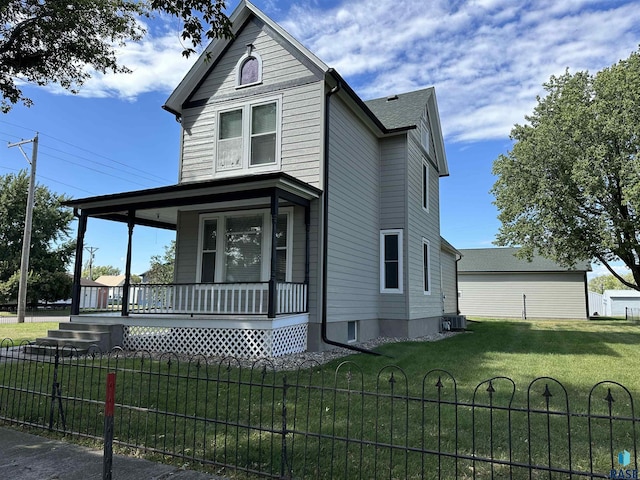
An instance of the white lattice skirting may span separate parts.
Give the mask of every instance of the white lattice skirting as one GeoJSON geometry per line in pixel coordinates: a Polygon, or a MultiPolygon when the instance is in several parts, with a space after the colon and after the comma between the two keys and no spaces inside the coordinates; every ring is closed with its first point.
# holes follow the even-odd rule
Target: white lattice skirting
{"type": "Polygon", "coordinates": [[[145,350],[211,356],[232,356],[240,358],[268,358],[307,351],[307,323],[270,329],[213,328],[138,326],[124,325],[123,348],[131,350],[145,350]]]}

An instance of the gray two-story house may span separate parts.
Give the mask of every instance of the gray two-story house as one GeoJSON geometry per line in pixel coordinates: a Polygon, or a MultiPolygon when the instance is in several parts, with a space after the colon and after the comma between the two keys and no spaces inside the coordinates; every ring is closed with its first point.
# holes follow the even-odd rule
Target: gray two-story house
{"type": "MultiPolygon", "coordinates": [[[[430,88],[364,102],[337,73],[249,2],[243,0],[231,16],[235,38],[214,40],[162,106],[181,123],[179,178],[176,185],[70,201],[79,218],[72,322],[118,323],[123,326],[124,347],[249,356],[275,356],[307,350],[321,350],[335,344],[353,345],[381,335],[414,337],[440,331],[444,316],[457,314],[456,262],[460,254],[440,237],[439,179],[449,174],[434,89],[430,88]],[[137,224],[176,230],[175,281],[172,285],[124,284],[121,303],[104,312],[84,310],[79,293],[83,238],[89,218],[104,218],[129,224],[129,246],[137,224]]],[[[128,247],[126,275],[130,279],[131,247],[128,247]]]]}

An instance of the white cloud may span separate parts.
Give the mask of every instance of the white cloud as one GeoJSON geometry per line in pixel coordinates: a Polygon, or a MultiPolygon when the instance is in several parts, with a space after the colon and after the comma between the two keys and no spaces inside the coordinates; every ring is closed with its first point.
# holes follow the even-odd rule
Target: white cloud
{"type": "Polygon", "coordinates": [[[98,97],[115,96],[121,98],[134,100],[138,95],[152,91],[171,92],[178,84],[196,59],[196,54],[185,59],[181,54],[183,47],[179,40],[178,32],[169,32],[161,36],[147,36],[142,42],[130,44],[119,50],[118,57],[120,62],[132,71],[127,74],[104,74],[93,72],[92,78],[85,83],[80,92],[82,96],[98,97]]]}
{"type": "Polygon", "coordinates": [[[351,0],[330,10],[323,10],[308,3],[292,7],[282,25],[328,64],[336,68],[364,99],[435,85],[445,134],[449,140],[460,141],[505,138],[515,123],[522,123],[535,104],[535,95],[544,93],[542,85],[552,75],[562,74],[567,67],[573,72],[586,69],[594,72],[625,58],[637,47],[640,30],[640,11],[634,1],[550,0],[523,3],[503,0],[432,1],[351,0]]]}
{"type": "MultiPolygon", "coordinates": [[[[108,73],[104,74],[89,69],[91,76],[79,90],[79,95],[84,97],[101,98],[113,97],[134,101],[139,95],[149,92],[163,92],[168,94],[177,86],[189,69],[197,59],[197,55],[192,55],[186,59],[182,54],[184,47],[180,40],[178,31],[161,28],[156,25],[146,37],[140,42],[130,42],[125,46],[116,48],[119,63],[129,68],[131,73],[108,73]]],[[[52,92],[62,94],[70,93],[55,84],[47,87],[52,92]]]]}
{"type": "MultiPolygon", "coordinates": [[[[640,10],[634,0],[577,0],[522,2],[507,0],[344,0],[329,9],[317,0],[293,3],[287,12],[285,5],[270,0],[255,1],[277,20],[292,34],[329,65],[337,69],[364,99],[379,97],[434,85],[437,92],[444,133],[449,141],[465,141],[506,138],[515,123],[522,123],[535,104],[535,95],[544,93],[541,85],[553,74],[562,74],[568,66],[572,72],[587,69],[594,72],[625,58],[637,47],[640,36],[640,10]]],[[[133,70],[133,74],[95,74],[80,91],[82,96],[134,98],[145,92],[156,91],[171,93],[195,60],[195,56],[184,60],[178,32],[167,19],[160,19],[142,43],[131,44],[123,49],[119,60],[133,70]]]]}

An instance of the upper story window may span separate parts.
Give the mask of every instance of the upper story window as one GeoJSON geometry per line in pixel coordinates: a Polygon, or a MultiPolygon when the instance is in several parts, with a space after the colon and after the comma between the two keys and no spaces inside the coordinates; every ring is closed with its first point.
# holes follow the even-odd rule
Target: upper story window
{"type": "Polygon", "coordinates": [[[430,147],[431,141],[431,137],[428,123],[428,119],[425,115],[421,120],[421,126],[420,130],[421,140],[421,144],[427,153],[431,155],[430,147]]]}
{"type": "Polygon", "coordinates": [[[280,156],[280,103],[279,99],[243,105],[219,112],[216,152],[216,163],[215,167],[217,172],[236,170],[258,169],[271,170],[278,167],[280,156]]]}
{"type": "Polygon", "coordinates": [[[422,206],[425,211],[429,212],[429,165],[426,159],[423,158],[422,163],[422,206]]]}
{"type": "Polygon", "coordinates": [[[262,83],[262,60],[259,54],[253,50],[253,44],[248,44],[246,53],[241,57],[237,64],[236,71],[236,88],[240,88],[262,83]]]}

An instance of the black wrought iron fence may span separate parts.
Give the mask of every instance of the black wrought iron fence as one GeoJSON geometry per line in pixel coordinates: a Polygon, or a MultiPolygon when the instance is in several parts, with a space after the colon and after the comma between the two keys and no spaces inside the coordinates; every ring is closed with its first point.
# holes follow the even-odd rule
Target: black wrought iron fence
{"type": "Polygon", "coordinates": [[[626,319],[631,321],[640,322],[640,308],[625,307],[625,317],[626,319]]]}
{"type": "Polygon", "coordinates": [[[277,478],[410,478],[459,479],[509,478],[522,479],[636,478],[638,470],[637,436],[638,422],[631,393],[617,382],[598,382],[589,393],[571,399],[566,387],[552,377],[537,378],[521,391],[510,377],[496,377],[482,382],[473,390],[460,388],[451,373],[433,369],[420,378],[410,378],[398,367],[388,365],[371,378],[349,361],[330,371],[317,364],[305,363],[293,371],[280,372],[266,359],[247,366],[232,358],[214,361],[203,357],[153,356],[149,353],[114,351],[104,355],[97,351],[80,357],[71,349],[60,349],[53,357],[41,352],[29,353],[5,339],[0,345],[0,420],[60,432],[66,435],[102,439],[104,424],[105,380],[108,372],[116,372],[116,406],[114,441],[121,449],[166,456],[215,466],[217,471],[277,478]]]}

